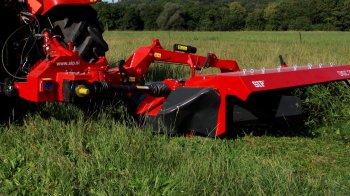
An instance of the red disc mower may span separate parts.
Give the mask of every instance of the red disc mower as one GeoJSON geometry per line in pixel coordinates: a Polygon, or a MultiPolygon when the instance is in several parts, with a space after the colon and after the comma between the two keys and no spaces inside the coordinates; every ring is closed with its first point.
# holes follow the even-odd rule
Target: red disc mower
{"type": "Polygon", "coordinates": [[[208,136],[220,136],[233,130],[238,126],[246,124],[269,124],[298,118],[302,114],[301,99],[291,93],[291,88],[350,79],[350,65],[326,65],[288,66],[281,57],[281,66],[273,69],[261,69],[241,70],[235,60],[222,60],[212,53],[202,56],[196,54],[196,48],[188,45],[176,44],[172,50],[164,49],[156,38],[151,45],[138,48],[129,58],[115,66],[111,66],[104,56],[108,47],[101,35],[103,31],[96,19],[96,14],[87,4],[95,2],[80,0],[28,0],[23,2],[19,1],[1,5],[3,7],[23,6],[20,10],[12,9],[7,14],[21,17],[16,19],[13,28],[8,31],[4,40],[2,34],[2,78],[9,78],[10,82],[2,83],[1,92],[9,96],[17,96],[31,102],[77,102],[102,96],[117,96],[121,94],[131,97],[135,94],[141,94],[138,100],[136,114],[144,116],[154,125],[154,130],[171,134],[194,132],[208,136]],[[169,79],[162,81],[144,83],[142,79],[154,62],[163,62],[190,66],[190,76],[187,80],[169,79]],[[202,74],[203,69],[216,68],[221,72],[216,74],[202,74]],[[76,13],[76,9],[81,9],[87,12],[80,12],[76,13]],[[23,34],[27,35],[24,40],[23,34]]]}

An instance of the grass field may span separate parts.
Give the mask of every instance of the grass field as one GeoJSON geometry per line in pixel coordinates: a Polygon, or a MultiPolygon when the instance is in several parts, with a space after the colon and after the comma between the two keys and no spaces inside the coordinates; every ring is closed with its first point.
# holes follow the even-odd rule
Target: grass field
{"type": "MultiPolygon", "coordinates": [[[[121,106],[109,105],[86,114],[74,106],[65,104],[46,104],[33,114],[29,114],[20,122],[0,126],[0,195],[17,194],[45,194],[70,195],[77,194],[110,195],[271,195],[350,195],[350,93],[347,86],[339,84],[308,88],[305,93],[310,96],[304,102],[311,114],[302,133],[291,134],[273,134],[268,131],[261,136],[248,133],[235,139],[194,137],[190,138],[159,135],[151,135],[151,128],[138,126],[126,117],[121,106]]],[[[334,32],[301,32],[301,41],[299,32],[106,32],[105,37],[110,46],[108,57],[112,63],[129,56],[138,46],[151,44],[153,38],[159,38],[164,47],[170,49],[173,43],[189,44],[198,47],[198,53],[214,52],[219,58],[236,59],[242,68],[270,68],[278,65],[278,55],[282,54],[289,65],[329,63],[342,64],[350,63],[350,33],[334,32]]],[[[160,70],[168,76],[185,77],[188,70],[182,67],[167,67],[162,71],[159,65],[149,73],[149,78],[159,77],[154,71],[160,70]]]]}

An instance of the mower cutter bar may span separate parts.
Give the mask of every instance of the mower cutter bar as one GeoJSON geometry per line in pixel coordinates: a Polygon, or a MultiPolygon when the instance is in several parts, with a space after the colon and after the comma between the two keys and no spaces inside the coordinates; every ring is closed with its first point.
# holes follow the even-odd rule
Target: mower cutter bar
{"type": "Polygon", "coordinates": [[[186,87],[203,87],[216,88],[220,93],[223,93],[236,96],[244,101],[246,100],[251,93],[255,92],[273,90],[289,88],[329,82],[350,79],[350,65],[327,65],[314,67],[309,65],[307,66],[298,66],[281,68],[271,69],[266,69],[235,72],[224,73],[204,75],[195,76],[186,81],[186,87]]]}
{"type": "Polygon", "coordinates": [[[310,66],[288,67],[264,70],[265,69],[258,70],[202,75],[195,76],[188,79],[183,87],[180,87],[173,91],[165,101],[161,109],[157,115],[157,129],[159,124],[163,124],[165,132],[172,133],[194,131],[209,136],[218,136],[223,134],[232,129],[236,129],[231,124],[252,124],[257,123],[273,124],[280,120],[284,121],[288,118],[292,119],[300,116],[303,112],[301,108],[301,102],[300,98],[291,94],[291,88],[336,81],[346,80],[350,78],[350,65],[336,66],[331,65],[314,67],[310,66]]]}

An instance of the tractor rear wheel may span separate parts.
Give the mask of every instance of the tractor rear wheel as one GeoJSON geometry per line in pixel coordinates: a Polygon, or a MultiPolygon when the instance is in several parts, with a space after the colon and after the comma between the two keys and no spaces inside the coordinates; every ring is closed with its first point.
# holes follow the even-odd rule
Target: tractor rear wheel
{"type": "Polygon", "coordinates": [[[50,26],[52,29],[52,33],[61,37],[60,41],[65,47],[70,42],[72,42],[74,47],[79,53],[82,59],[90,63],[97,61],[99,56],[104,56],[106,51],[108,51],[108,45],[103,38],[102,34],[104,30],[102,26],[97,19],[97,13],[92,7],[88,6],[60,6],[55,8],[45,15],[47,21],[45,21],[45,26],[50,26]]]}

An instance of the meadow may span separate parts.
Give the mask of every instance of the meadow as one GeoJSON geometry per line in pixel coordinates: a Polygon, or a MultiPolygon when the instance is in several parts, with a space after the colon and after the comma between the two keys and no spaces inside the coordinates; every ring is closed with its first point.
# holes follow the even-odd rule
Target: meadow
{"type": "MultiPolygon", "coordinates": [[[[113,104],[91,107],[87,113],[73,105],[56,103],[39,105],[36,111],[28,114],[20,121],[5,123],[0,127],[0,194],[71,195],[83,194],[100,195],[350,195],[350,94],[348,86],[341,82],[335,84],[310,87],[303,91],[304,103],[309,114],[301,131],[296,129],[276,133],[268,130],[258,135],[248,132],[235,138],[173,137],[152,134],[151,128],[147,126],[140,126],[128,117],[122,104],[113,104]]],[[[289,65],[321,64],[350,64],[350,33],[345,32],[187,32],[145,31],[141,32],[121,31],[113,31],[103,34],[110,47],[107,57],[113,65],[121,59],[126,59],[139,46],[150,45],[154,38],[159,38],[164,48],[171,49],[174,42],[198,47],[198,54],[214,53],[220,58],[237,60],[242,69],[259,68],[270,68],[279,66],[278,55],[282,55],[289,65]]],[[[157,63],[145,77],[149,80],[169,77],[184,78],[188,77],[188,68],[176,65],[172,66],[157,63]]]]}

